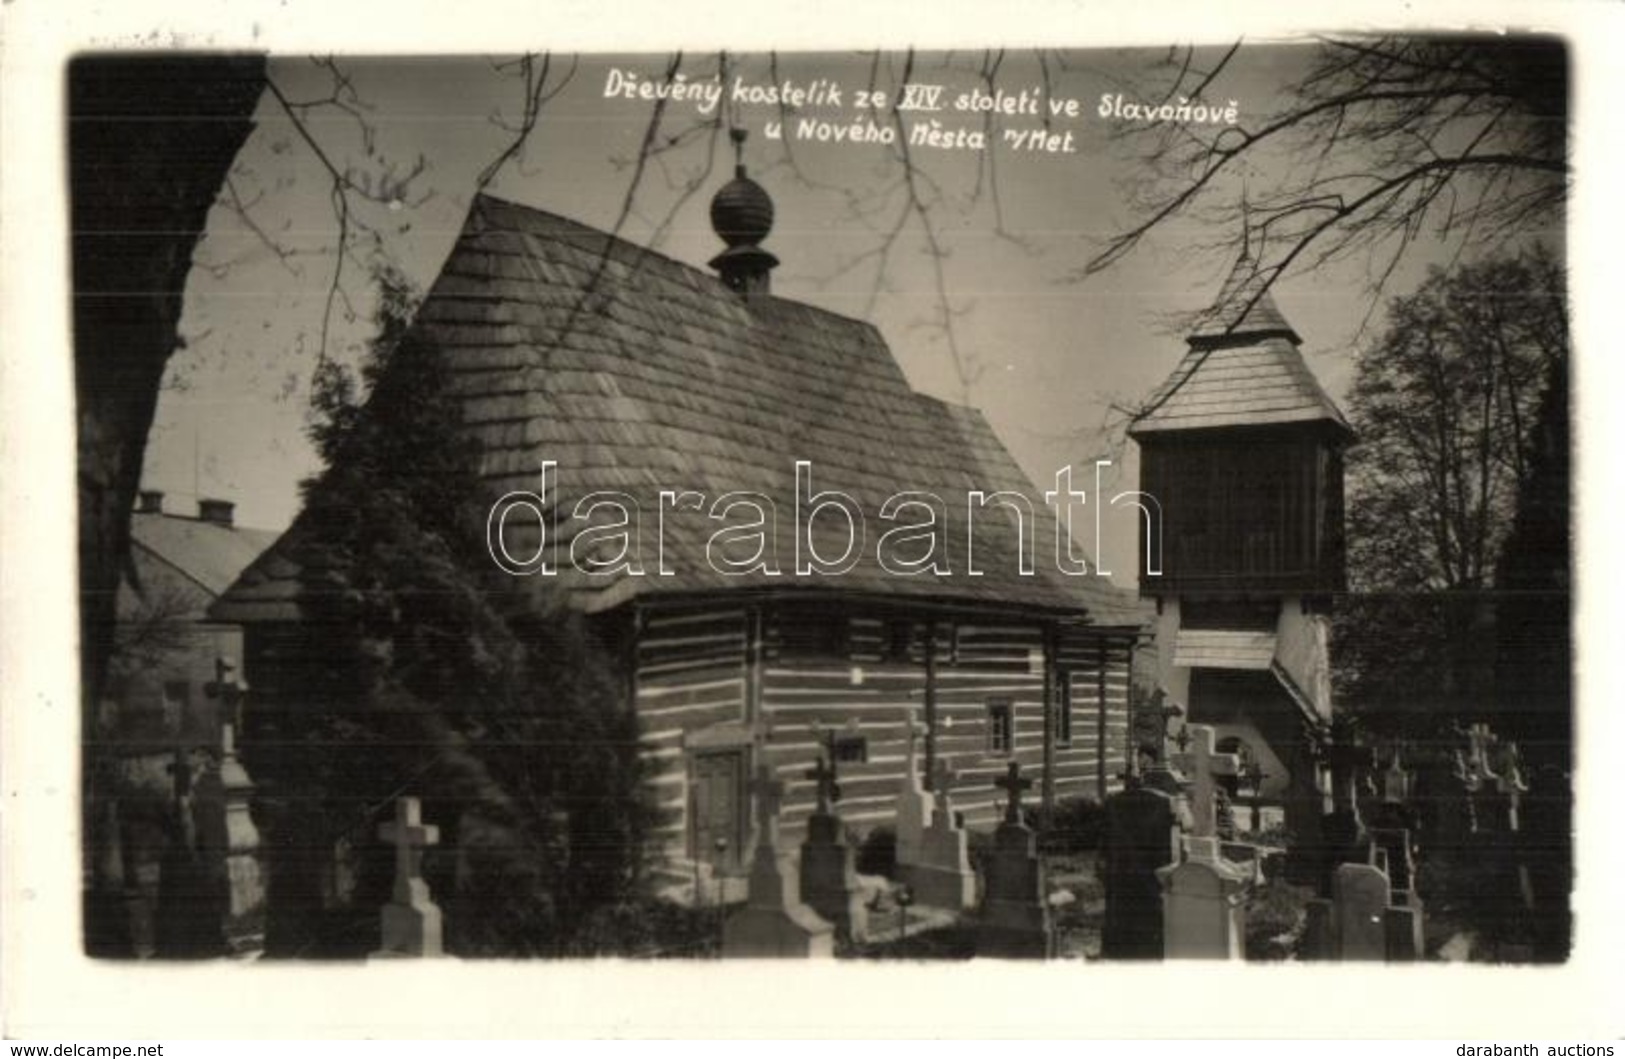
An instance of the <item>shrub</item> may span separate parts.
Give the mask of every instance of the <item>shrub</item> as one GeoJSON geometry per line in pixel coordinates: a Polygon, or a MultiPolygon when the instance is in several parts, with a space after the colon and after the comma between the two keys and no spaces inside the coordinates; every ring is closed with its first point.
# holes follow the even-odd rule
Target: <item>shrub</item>
{"type": "Polygon", "coordinates": [[[856,860],[856,869],[861,874],[881,876],[891,879],[896,877],[897,859],[897,838],[895,828],[881,825],[869,831],[857,845],[856,860]]]}
{"type": "Polygon", "coordinates": [[[1104,815],[1101,805],[1092,798],[1084,796],[1058,800],[1053,813],[1050,827],[1039,834],[1040,848],[1047,853],[1075,853],[1099,849],[1103,832],[1104,815]]]}

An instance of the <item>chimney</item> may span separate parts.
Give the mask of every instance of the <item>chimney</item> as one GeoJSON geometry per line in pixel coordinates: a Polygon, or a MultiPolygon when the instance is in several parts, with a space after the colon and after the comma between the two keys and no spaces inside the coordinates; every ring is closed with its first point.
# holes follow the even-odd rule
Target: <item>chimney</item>
{"type": "Polygon", "coordinates": [[[770,232],[774,218],[774,204],[764,188],[747,176],[742,156],[746,130],[736,128],[729,131],[739,157],[734,179],[720,189],[712,200],[710,214],[714,230],[727,245],[726,249],[709,262],[730,289],[745,295],[770,294],[770,271],[779,263],[776,257],[758,245],[770,232]]]}
{"type": "Polygon", "coordinates": [[[145,514],[162,514],[164,492],[157,490],[140,490],[138,494],[136,513],[145,514]]]}
{"type": "Polygon", "coordinates": [[[198,500],[199,516],[200,520],[231,529],[234,523],[234,503],[221,499],[206,498],[198,500]]]}

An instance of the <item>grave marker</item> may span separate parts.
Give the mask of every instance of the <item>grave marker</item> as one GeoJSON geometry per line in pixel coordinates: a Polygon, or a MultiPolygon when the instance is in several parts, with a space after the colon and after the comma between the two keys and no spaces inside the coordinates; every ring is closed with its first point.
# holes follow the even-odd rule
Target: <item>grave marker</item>
{"type": "Polygon", "coordinates": [[[933,785],[934,807],[929,824],[922,835],[919,856],[916,862],[899,865],[899,879],[911,888],[917,904],[960,911],[974,907],[976,900],[976,876],[969,859],[967,834],[956,818],[951,801],[952,788],[956,777],[945,759],[939,758],[936,763],[933,785]]]}
{"type": "Polygon", "coordinates": [[[856,876],[854,850],[845,842],[844,825],[834,806],[841,796],[834,753],[834,732],[826,736],[824,749],[814,767],[804,774],[817,785],[817,806],[807,822],[806,838],[802,845],[799,876],[801,899],[821,917],[833,924],[839,937],[849,940],[862,940],[867,934],[867,908],[856,876]]]}
{"type": "Polygon", "coordinates": [[[222,724],[220,756],[208,765],[198,783],[194,807],[200,844],[213,885],[222,894],[222,937],[227,950],[236,956],[255,953],[263,949],[266,893],[260,856],[260,836],[249,810],[255,787],[236,756],[233,724],[222,724]]]}
{"type": "Polygon", "coordinates": [[[904,774],[899,784],[896,813],[896,855],[898,866],[920,864],[924,832],[931,823],[933,802],[921,779],[918,755],[919,736],[925,733],[925,727],[910,717],[907,727],[907,748],[904,774]]]}
{"type": "Polygon", "coordinates": [[[1182,728],[1182,749],[1174,758],[1175,764],[1187,781],[1193,821],[1190,833],[1197,837],[1211,837],[1219,834],[1219,820],[1224,794],[1219,784],[1222,779],[1240,777],[1241,757],[1234,753],[1218,753],[1215,748],[1216,734],[1214,729],[1205,725],[1189,725],[1182,728]]]}
{"type": "Polygon", "coordinates": [[[1333,885],[1333,898],[1340,959],[1346,961],[1384,961],[1388,953],[1388,940],[1385,915],[1390,903],[1389,877],[1375,865],[1358,863],[1343,863],[1335,869],[1333,885]]]}
{"type": "Polygon", "coordinates": [[[1054,937],[1034,831],[1021,821],[1021,794],[1033,786],[1033,780],[1021,777],[1019,763],[1011,761],[1004,777],[994,783],[1008,794],[1004,820],[995,832],[995,847],[989,861],[977,943],[977,955],[1004,958],[1047,958],[1054,953],[1054,937]]]}
{"type": "Polygon", "coordinates": [[[1162,887],[1164,955],[1171,958],[1243,959],[1245,935],[1245,903],[1254,875],[1251,868],[1231,863],[1221,856],[1217,837],[1192,835],[1187,841],[1188,857],[1183,863],[1165,866],[1155,872],[1162,887]]]}
{"type": "Polygon", "coordinates": [[[746,904],[728,917],[723,926],[722,955],[747,958],[833,956],[833,927],[800,900],[797,872],[791,871],[779,851],[779,818],[785,786],[764,763],[750,785],[755,801],[758,831],[746,904]]]}
{"type": "Polygon", "coordinates": [[[1129,787],[1107,799],[1102,871],[1106,905],[1102,933],[1102,956],[1114,959],[1161,959],[1164,951],[1163,908],[1157,870],[1177,862],[1179,839],[1173,798],[1163,792],[1136,784],[1131,778],[1129,787]]]}
{"type": "Polygon", "coordinates": [[[428,885],[421,875],[422,850],[438,843],[438,827],[422,824],[420,801],[415,796],[396,799],[396,819],[379,827],[379,836],[395,848],[395,874],[392,898],[381,910],[381,946],[375,957],[414,957],[442,955],[442,913],[430,895],[428,885]]]}

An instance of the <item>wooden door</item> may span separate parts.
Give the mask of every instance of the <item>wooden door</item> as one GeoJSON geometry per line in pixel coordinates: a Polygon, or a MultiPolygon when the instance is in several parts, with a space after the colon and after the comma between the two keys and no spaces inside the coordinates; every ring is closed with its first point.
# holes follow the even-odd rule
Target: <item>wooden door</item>
{"type": "Polygon", "coordinates": [[[717,871],[735,871],[741,865],[747,833],[743,751],[731,750],[697,754],[693,760],[690,808],[692,852],[695,859],[712,864],[717,871]]]}

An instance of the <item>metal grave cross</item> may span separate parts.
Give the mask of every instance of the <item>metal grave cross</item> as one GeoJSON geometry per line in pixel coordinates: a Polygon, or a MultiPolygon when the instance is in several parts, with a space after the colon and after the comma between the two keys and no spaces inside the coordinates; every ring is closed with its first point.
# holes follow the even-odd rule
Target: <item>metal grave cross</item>
{"type": "Polygon", "coordinates": [[[1010,761],[1005,777],[994,781],[994,785],[1006,791],[1008,795],[1005,817],[1006,823],[1021,823],[1021,800],[1022,792],[1033,788],[1033,781],[1029,778],[1024,778],[1020,775],[1021,767],[1017,761],[1010,761]]]}
{"type": "Polygon", "coordinates": [[[817,812],[821,814],[830,813],[833,803],[840,801],[841,793],[837,780],[838,775],[834,759],[834,735],[830,733],[815,766],[804,773],[805,778],[815,781],[817,788],[817,812]]]}
{"type": "Polygon", "coordinates": [[[396,873],[394,883],[394,900],[400,904],[412,905],[417,888],[413,883],[421,883],[421,857],[423,849],[438,843],[439,835],[437,826],[422,824],[420,800],[415,797],[402,797],[396,800],[396,820],[381,825],[378,837],[396,847],[396,873]]]}
{"type": "Polygon", "coordinates": [[[777,849],[779,837],[779,818],[785,791],[785,784],[777,778],[773,769],[765,763],[758,765],[757,776],[750,781],[750,791],[755,796],[758,821],[758,836],[759,848],[777,849]]]}

